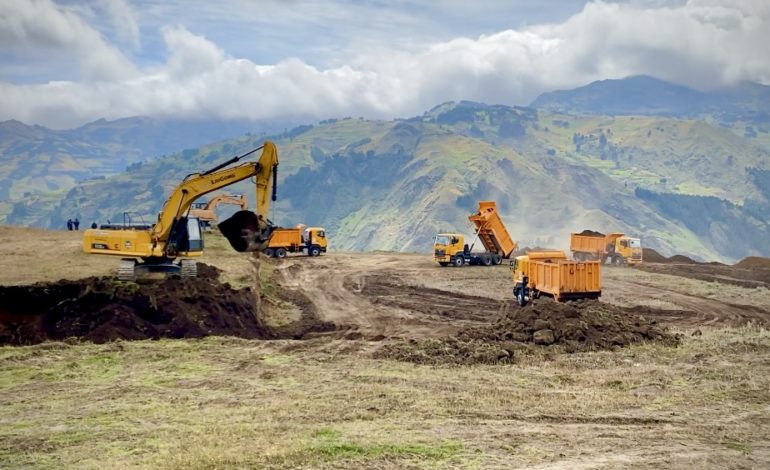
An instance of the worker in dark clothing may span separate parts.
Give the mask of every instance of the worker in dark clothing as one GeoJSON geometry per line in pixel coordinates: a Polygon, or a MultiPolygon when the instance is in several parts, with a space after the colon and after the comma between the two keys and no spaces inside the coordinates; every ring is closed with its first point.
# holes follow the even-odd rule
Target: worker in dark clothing
{"type": "Polygon", "coordinates": [[[91,228],[92,229],[96,229],[97,227],[97,225],[95,221],[93,223],[92,221],[91,228]]]}
{"type": "Polygon", "coordinates": [[[67,229],[70,231],[74,230],[73,229],[73,223],[72,219],[68,219],[67,224],[67,229]]]}
{"type": "Polygon", "coordinates": [[[73,222],[74,228],[75,230],[79,230],[79,220],[76,218],[73,222]]]}

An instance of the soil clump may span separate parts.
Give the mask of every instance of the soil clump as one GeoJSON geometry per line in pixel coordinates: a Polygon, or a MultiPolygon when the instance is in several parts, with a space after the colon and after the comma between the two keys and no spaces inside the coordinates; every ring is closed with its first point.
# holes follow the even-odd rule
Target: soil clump
{"type": "Polygon", "coordinates": [[[426,364],[464,364],[512,362],[517,354],[540,347],[557,349],[562,352],[573,352],[612,349],[644,341],[657,341],[674,346],[678,344],[679,337],[658,326],[656,321],[646,318],[643,314],[658,314],[657,310],[644,307],[624,308],[594,300],[582,300],[560,304],[549,299],[542,299],[524,308],[515,307],[504,313],[492,324],[468,329],[453,337],[405,342],[386,345],[375,353],[376,357],[426,364]]]}

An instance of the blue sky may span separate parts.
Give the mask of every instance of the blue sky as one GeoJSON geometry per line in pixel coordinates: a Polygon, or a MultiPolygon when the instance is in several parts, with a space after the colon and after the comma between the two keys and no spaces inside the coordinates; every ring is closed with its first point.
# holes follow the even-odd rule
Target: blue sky
{"type": "Polygon", "coordinates": [[[745,79],[770,84],[770,57],[764,45],[770,43],[770,2],[761,0],[629,0],[625,1],[523,0],[430,1],[402,0],[224,0],[216,2],[199,0],[2,0],[0,8],[0,120],[11,119],[58,128],[73,127],[102,117],[112,119],[135,115],[310,120],[349,115],[379,118],[412,116],[444,101],[464,99],[525,106],[541,92],[583,85],[594,80],[646,74],[700,88],[710,88],[745,79]]]}

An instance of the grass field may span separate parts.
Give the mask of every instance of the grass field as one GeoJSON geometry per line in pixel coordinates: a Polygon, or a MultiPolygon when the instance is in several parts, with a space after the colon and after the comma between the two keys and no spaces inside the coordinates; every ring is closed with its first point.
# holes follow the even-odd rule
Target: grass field
{"type": "MultiPolygon", "coordinates": [[[[546,348],[525,350],[506,365],[426,366],[371,357],[384,342],[320,336],[306,340],[261,341],[222,337],[193,340],[121,341],[101,345],[72,341],[0,348],[0,468],[446,468],[767,468],[770,464],[770,331],[752,324],[729,328],[722,325],[677,330],[685,334],[679,347],[645,343],[611,351],[561,354],[546,348]]],[[[44,234],[59,245],[60,258],[42,263],[50,242],[37,252],[21,242],[2,264],[0,284],[109,273],[115,260],[80,255],[75,234],[27,231],[28,237],[44,234]]],[[[247,261],[213,241],[205,261],[223,268],[225,279],[242,284],[249,282],[247,261]]],[[[637,271],[608,270],[613,283],[670,284],[673,277],[637,271]]],[[[484,284],[485,269],[435,271],[453,276],[480,276],[475,283],[484,284]]],[[[711,284],[688,278],[685,287],[708,299],[711,284]]],[[[413,263],[420,256],[391,254],[394,262],[413,263]]],[[[755,290],[731,287],[735,298],[755,290]]],[[[633,303],[627,295],[617,301],[633,303]]],[[[751,305],[763,304],[755,295],[751,305]]],[[[503,283],[508,270],[499,273],[503,283]]]]}

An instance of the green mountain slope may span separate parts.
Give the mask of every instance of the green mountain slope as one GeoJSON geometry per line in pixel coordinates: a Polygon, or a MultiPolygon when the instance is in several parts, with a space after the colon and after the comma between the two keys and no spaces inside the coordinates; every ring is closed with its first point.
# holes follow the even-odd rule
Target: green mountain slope
{"type": "MultiPolygon", "coordinates": [[[[443,104],[413,119],[390,121],[354,119],[332,120],[267,137],[278,145],[280,156],[278,203],[274,205],[269,218],[284,226],[302,223],[327,226],[334,249],[429,251],[433,235],[439,230],[457,230],[472,234],[467,218],[481,199],[496,199],[512,235],[522,244],[567,248],[570,232],[586,229],[621,231],[640,236],[645,244],[668,254],[676,252],[707,259],[733,260],[750,254],[769,255],[770,247],[757,241],[769,233],[770,206],[765,186],[770,165],[766,150],[728,130],[698,121],[649,117],[568,116],[518,108],[463,102],[443,104]],[[751,238],[724,237],[725,223],[754,227],[751,238]],[[707,204],[689,203],[686,214],[670,210],[679,197],[712,197],[707,204]]],[[[206,170],[231,156],[255,147],[266,137],[244,136],[132,166],[127,171],[112,177],[83,181],[58,200],[15,203],[9,222],[58,227],[68,218],[77,215],[83,222],[117,220],[125,209],[136,212],[151,222],[170,191],[190,172],[206,170]]],[[[253,205],[253,188],[243,182],[227,190],[249,194],[253,205]]]]}
{"type": "Polygon", "coordinates": [[[15,202],[22,201],[28,204],[61,196],[80,181],[90,178],[118,174],[133,164],[152,159],[163,154],[195,147],[215,140],[242,135],[256,127],[255,123],[235,121],[157,119],[142,117],[135,117],[112,121],[98,120],[75,129],[63,130],[54,130],[39,126],[29,126],[17,121],[0,122],[0,222],[4,221],[12,209],[15,202]]]}

